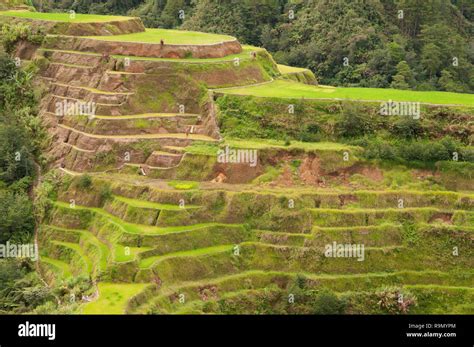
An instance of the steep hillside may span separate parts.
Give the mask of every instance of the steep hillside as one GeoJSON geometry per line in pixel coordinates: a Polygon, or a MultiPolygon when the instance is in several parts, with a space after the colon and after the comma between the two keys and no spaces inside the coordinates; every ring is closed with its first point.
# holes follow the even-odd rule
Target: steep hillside
{"type": "Polygon", "coordinates": [[[309,68],[317,75],[322,83],[331,85],[422,90],[440,90],[454,92],[474,92],[474,56],[472,52],[473,38],[474,3],[469,0],[366,0],[362,1],[344,0],[266,0],[262,1],[166,0],[139,0],[127,1],[105,0],[98,1],[82,0],[32,0],[42,12],[57,9],[64,11],[74,10],[82,13],[127,14],[140,17],[147,27],[176,28],[233,35],[243,43],[264,47],[273,54],[278,63],[309,68]]]}
{"type": "MultiPolygon", "coordinates": [[[[90,286],[77,295],[76,313],[237,313],[348,313],[474,313],[473,300],[474,163],[473,138],[474,96],[467,94],[436,92],[411,93],[392,89],[337,88],[318,84],[312,71],[277,64],[265,49],[244,45],[232,37],[194,32],[141,29],[130,33],[101,32],[116,20],[104,18],[88,28],[99,27],[94,33],[53,32],[47,35],[41,44],[21,41],[14,52],[25,64],[37,67],[36,90],[43,93],[39,112],[52,138],[46,154],[49,162],[39,190],[49,187],[43,217],[37,235],[41,251],[40,272],[51,285],[76,278],[86,278],[90,286]],[[397,113],[391,105],[415,107],[406,114],[397,113]],[[390,113],[381,112],[389,104],[390,113]]],[[[45,17],[50,26],[57,28],[55,16],[45,17]]],[[[71,18],[65,30],[77,23],[71,18]]]]}

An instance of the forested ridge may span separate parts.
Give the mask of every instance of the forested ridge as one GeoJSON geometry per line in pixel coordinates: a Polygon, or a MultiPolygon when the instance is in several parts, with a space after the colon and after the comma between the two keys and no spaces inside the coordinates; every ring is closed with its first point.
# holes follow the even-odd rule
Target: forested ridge
{"type": "Polygon", "coordinates": [[[183,29],[232,34],[245,43],[266,47],[279,63],[310,68],[322,84],[424,90],[438,90],[473,93],[474,89],[474,48],[473,35],[474,3],[469,0],[375,0],[354,1],[348,0],[316,0],[298,1],[276,0],[245,1],[215,0],[129,0],[125,1],[113,0],[102,1],[84,0],[32,0],[37,9],[44,11],[61,11],[72,10],[83,13],[126,14],[141,17],[148,27],[179,28],[183,29]]]}

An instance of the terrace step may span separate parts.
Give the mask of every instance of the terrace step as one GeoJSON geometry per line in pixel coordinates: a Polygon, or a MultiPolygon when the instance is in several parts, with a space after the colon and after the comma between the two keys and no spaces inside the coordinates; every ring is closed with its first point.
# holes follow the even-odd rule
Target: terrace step
{"type": "MultiPolygon", "coordinates": [[[[134,92],[120,92],[101,90],[95,88],[84,86],[78,86],[57,82],[53,82],[52,84],[53,88],[52,90],[54,94],[54,90],[58,90],[53,87],[65,88],[67,92],[67,89],[79,90],[87,93],[84,93],[86,96],[88,93],[93,94],[105,95],[114,96],[127,96],[135,94],[134,92]]],[[[85,98],[83,97],[77,97],[80,98],[85,98]]],[[[66,96],[68,95],[63,95],[66,96]]]]}
{"type": "Polygon", "coordinates": [[[44,256],[40,256],[40,262],[48,265],[51,266],[57,270],[60,271],[63,278],[67,278],[72,277],[72,272],[69,267],[69,265],[65,262],[55,259],[44,256]]]}
{"type": "Polygon", "coordinates": [[[211,255],[212,254],[219,253],[227,251],[231,251],[235,245],[220,245],[216,246],[209,247],[183,251],[150,257],[145,258],[141,258],[139,264],[140,268],[144,269],[149,268],[153,266],[157,263],[163,260],[170,258],[187,257],[211,255]]]}
{"type": "MultiPolygon", "coordinates": [[[[201,305],[212,300],[217,300],[227,293],[247,289],[265,288],[274,283],[276,278],[282,288],[288,288],[301,273],[274,271],[249,270],[237,274],[227,275],[205,281],[197,281],[187,282],[179,286],[165,286],[153,297],[128,313],[145,313],[154,308],[161,313],[175,313],[180,309],[201,305]],[[185,294],[187,304],[177,304],[174,298],[179,294],[185,294]],[[203,289],[205,288],[213,289],[210,296],[203,289]]],[[[303,273],[306,280],[306,285],[310,287],[317,286],[326,286],[337,292],[345,292],[347,288],[365,290],[375,283],[381,286],[386,285],[401,284],[446,283],[455,283],[450,273],[435,271],[397,271],[399,272],[354,274],[319,274],[303,273]]]]}
{"type": "Polygon", "coordinates": [[[74,145],[67,143],[63,143],[60,145],[65,145],[70,147],[76,151],[82,152],[85,153],[96,153],[96,151],[94,150],[83,149],[78,147],[75,145],[74,145]]]}
{"type": "Polygon", "coordinates": [[[53,66],[60,66],[70,68],[81,69],[85,69],[89,70],[94,68],[93,66],[87,65],[75,64],[67,63],[55,62],[51,62],[50,65],[53,66]]]}
{"type": "Polygon", "coordinates": [[[91,51],[102,54],[120,54],[161,58],[169,58],[184,59],[191,50],[194,58],[220,58],[228,55],[241,53],[242,48],[239,42],[234,38],[229,37],[212,40],[209,44],[190,38],[183,41],[178,38],[182,34],[186,35],[186,32],[180,31],[175,31],[171,37],[167,37],[165,43],[160,44],[160,40],[165,34],[158,29],[145,29],[146,32],[115,36],[104,36],[76,37],[61,35],[49,36],[44,45],[49,49],[70,50],[84,50],[91,51]],[[170,42],[177,42],[177,44],[169,43],[170,42]]]}
{"type": "MultiPolygon", "coordinates": [[[[435,216],[443,212],[442,210],[434,208],[424,207],[415,207],[411,208],[402,208],[398,209],[394,208],[376,209],[351,208],[345,209],[309,209],[313,218],[313,226],[328,227],[341,227],[345,226],[350,227],[359,227],[377,224],[380,220],[391,221],[398,221],[404,218],[412,217],[419,222],[428,222],[435,216]]],[[[453,212],[446,212],[452,216],[453,212]]]]}
{"type": "Polygon", "coordinates": [[[86,133],[73,128],[62,124],[58,124],[58,127],[89,137],[93,138],[102,139],[108,139],[112,140],[117,139],[117,140],[124,139],[171,139],[192,141],[194,140],[201,141],[214,142],[219,141],[209,136],[197,134],[190,134],[188,135],[183,133],[165,134],[151,134],[129,135],[101,135],[86,133]]]}
{"type": "MultiPolygon", "coordinates": [[[[241,257],[245,254],[246,260],[243,264],[235,260],[240,257],[228,251],[218,252],[205,256],[197,254],[186,257],[167,257],[155,264],[150,268],[141,269],[136,278],[139,282],[149,280],[152,273],[161,274],[164,282],[171,281],[175,283],[185,283],[189,281],[203,281],[207,282],[222,276],[232,275],[242,271],[258,270],[265,271],[284,271],[297,272],[334,274],[335,271],[353,273],[366,273],[371,266],[376,271],[400,271],[399,267],[393,265],[393,260],[403,257],[403,253],[407,251],[407,247],[403,246],[371,247],[365,247],[365,262],[352,258],[326,258],[323,251],[305,247],[281,246],[256,242],[243,242],[239,244],[241,257]],[[188,270],[180,272],[177,268],[173,273],[172,269],[176,266],[188,270]],[[215,264],[210,272],[208,265],[215,264]]],[[[409,270],[416,270],[420,265],[414,264],[409,270]]]]}
{"type": "Polygon", "coordinates": [[[147,165],[151,167],[161,167],[168,168],[176,166],[180,163],[183,156],[183,155],[160,151],[154,151],[148,158],[145,163],[145,165],[147,165]]]}
{"type": "MultiPolygon", "coordinates": [[[[107,116],[67,115],[63,116],[59,119],[60,123],[83,132],[101,135],[123,135],[166,133],[199,134],[203,132],[202,127],[196,126],[197,117],[189,116],[184,116],[171,114],[164,116],[162,113],[155,116],[145,117],[107,116]],[[193,131],[189,131],[192,127],[193,131]]],[[[47,115],[53,115],[49,111],[47,115]]]]}
{"type": "MultiPolygon", "coordinates": [[[[51,106],[54,106],[54,109],[49,108],[47,111],[50,112],[54,112],[56,108],[56,102],[59,101],[54,99],[59,99],[60,102],[65,101],[71,103],[78,103],[85,104],[94,102],[97,107],[98,110],[100,110],[99,106],[100,107],[119,107],[123,106],[126,101],[127,100],[124,100],[118,103],[110,103],[96,102],[94,98],[88,99],[84,99],[66,96],[59,95],[55,94],[51,94],[50,99],[51,97],[51,106]]],[[[105,101],[107,100],[103,100],[101,101],[105,101]]]]}
{"type": "Polygon", "coordinates": [[[127,204],[128,205],[139,208],[152,209],[158,210],[179,211],[193,209],[198,209],[202,206],[192,205],[188,204],[188,205],[181,206],[177,205],[169,204],[158,203],[147,200],[134,199],[115,195],[114,199],[127,204]]]}
{"type": "Polygon", "coordinates": [[[160,227],[126,222],[105,210],[100,208],[96,208],[77,205],[73,208],[67,203],[58,201],[54,201],[54,206],[63,210],[60,212],[63,214],[69,211],[82,210],[87,210],[94,214],[104,218],[112,224],[118,227],[118,228],[122,233],[134,235],[152,236],[172,234],[181,233],[185,233],[190,231],[204,229],[209,227],[231,225],[233,224],[217,223],[204,223],[180,226],[160,227]]]}
{"type": "Polygon", "coordinates": [[[115,75],[145,75],[145,73],[143,72],[138,72],[120,71],[108,70],[107,69],[106,74],[115,75]]]}
{"type": "Polygon", "coordinates": [[[60,64],[62,63],[52,63],[43,71],[41,71],[40,77],[45,81],[53,81],[71,86],[75,86],[82,87],[86,86],[91,88],[98,86],[102,79],[104,72],[98,68],[89,66],[85,67],[79,66],[60,64]]]}
{"type": "Polygon", "coordinates": [[[95,115],[94,118],[105,120],[111,120],[109,121],[118,120],[138,119],[159,118],[199,118],[200,116],[199,114],[175,113],[145,113],[147,114],[125,115],[120,115],[116,116],[110,115],[95,115]]]}
{"type": "Polygon", "coordinates": [[[97,264],[93,260],[93,271],[95,274],[97,269],[103,272],[107,271],[106,270],[110,251],[108,245],[100,240],[93,234],[87,230],[63,228],[51,225],[44,225],[42,226],[54,232],[52,239],[58,241],[63,241],[61,236],[58,240],[58,235],[63,234],[77,234],[80,238],[75,242],[68,242],[74,244],[79,244],[84,253],[88,253],[86,248],[90,245],[95,248],[98,255],[97,264]]]}
{"type": "Polygon", "coordinates": [[[164,146],[163,148],[172,153],[179,154],[180,154],[186,151],[185,147],[173,146],[164,146]]]}
{"type": "Polygon", "coordinates": [[[93,270],[93,263],[87,256],[79,244],[67,242],[53,240],[49,243],[51,244],[60,247],[72,250],[76,255],[79,260],[83,263],[82,271],[83,273],[92,274],[93,270]]]}
{"type": "Polygon", "coordinates": [[[103,60],[101,54],[75,51],[57,50],[42,48],[41,47],[38,51],[43,53],[46,58],[53,62],[60,63],[67,63],[73,61],[79,64],[83,65],[96,66],[100,64],[103,60]]]}
{"type": "Polygon", "coordinates": [[[200,207],[192,205],[181,208],[179,205],[153,203],[139,200],[124,198],[115,195],[112,200],[111,198],[103,207],[107,212],[121,219],[126,222],[160,227],[176,225],[184,225],[189,224],[189,221],[195,219],[192,217],[199,214],[200,207]]]}

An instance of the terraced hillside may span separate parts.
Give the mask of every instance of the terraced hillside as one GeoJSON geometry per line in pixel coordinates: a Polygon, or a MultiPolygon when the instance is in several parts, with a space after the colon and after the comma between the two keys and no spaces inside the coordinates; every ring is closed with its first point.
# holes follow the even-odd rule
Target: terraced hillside
{"type": "MultiPolygon", "coordinates": [[[[474,281],[473,264],[474,200],[471,153],[474,96],[463,94],[332,88],[318,85],[315,76],[307,70],[277,65],[266,50],[243,45],[228,36],[188,32],[138,29],[132,33],[71,33],[71,25],[61,30],[50,24],[54,29],[40,46],[26,43],[19,44],[16,54],[26,63],[38,65],[37,88],[43,91],[40,113],[52,136],[48,152],[49,172],[42,177],[43,185],[53,186],[39,233],[41,274],[50,283],[58,283],[72,277],[86,277],[92,288],[82,294],[78,313],[238,313],[335,313],[316,309],[329,290],[340,305],[336,313],[473,313],[474,281]],[[414,159],[398,161],[372,153],[366,142],[343,140],[338,129],[341,119],[359,119],[354,107],[371,116],[372,134],[392,134],[398,117],[378,115],[381,100],[422,102],[420,123],[433,142],[448,134],[463,145],[454,161],[449,153],[427,166],[414,159]],[[328,247],[335,244],[363,246],[362,251],[347,257],[326,252],[328,247]],[[236,150],[247,155],[237,160],[236,150]],[[76,105],[91,107],[85,112],[76,105]]],[[[103,18],[95,24],[106,29],[108,21],[103,18]]]]}

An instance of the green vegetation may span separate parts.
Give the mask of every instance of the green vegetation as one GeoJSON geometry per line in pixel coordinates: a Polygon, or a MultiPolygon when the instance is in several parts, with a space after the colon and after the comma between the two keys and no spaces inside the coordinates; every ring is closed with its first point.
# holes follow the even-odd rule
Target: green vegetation
{"type": "Polygon", "coordinates": [[[34,4],[46,11],[74,10],[79,13],[126,14],[140,17],[147,27],[176,28],[236,36],[241,42],[264,47],[272,53],[278,63],[311,69],[322,84],[355,87],[385,88],[390,87],[419,90],[441,90],[453,92],[470,92],[474,90],[473,59],[469,51],[470,28],[473,21],[473,5],[468,1],[437,1],[432,4],[415,0],[403,0],[394,6],[391,2],[383,1],[376,6],[363,6],[351,0],[335,1],[284,1],[272,0],[263,2],[245,1],[230,3],[201,0],[195,2],[170,0],[157,1],[147,0],[136,0],[124,2],[108,1],[95,2],[81,1],[72,3],[65,0],[33,0],[34,4]],[[183,9],[185,18],[176,16],[183,9]],[[402,21],[398,11],[404,9],[402,21]],[[457,57],[457,64],[453,64],[453,57],[457,57]],[[295,16],[289,19],[291,9],[295,16]]]}
{"type": "Polygon", "coordinates": [[[129,298],[143,291],[147,286],[147,284],[126,284],[104,283],[100,283],[99,288],[100,296],[97,301],[92,302],[84,306],[81,313],[88,314],[124,314],[129,298]]]}
{"type": "MultiPolygon", "coordinates": [[[[140,15],[154,25],[230,33],[251,43],[265,43],[283,64],[304,66],[318,73],[318,78],[339,87],[318,86],[312,71],[279,64],[264,50],[246,46],[241,54],[211,59],[147,59],[133,57],[129,66],[123,56],[109,56],[91,45],[90,52],[79,52],[74,39],[50,35],[42,46],[63,48],[34,50],[41,43],[27,27],[6,26],[4,48],[29,59],[20,70],[8,56],[0,60],[0,203],[0,242],[32,242],[35,230],[40,249],[39,278],[30,261],[0,260],[0,309],[2,313],[76,313],[343,314],[472,313],[472,248],[474,196],[472,192],[473,136],[470,127],[474,102],[471,94],[425,90],[471,91],[470,64],[465,48],[464,19],[454,4],[448,6],[461,23],[454,28],[449,19],[402,29],[383,15],[394,12],[384,3],[375,8],[357,7],[347,2],[243,2],[229,4],[210,1],[129,1],[120,3],[105,0],[97,3],[76,2],[67,9],[140,15]],[[65,117],[56,122],[50,95],[59,100],[96,101],[100,110],[98,117],[65,117]],[[380,114],[380,101],[421,101],[420,117],[380,114]],[[336,243],[364,246],[362,254],[329,256],[326,249],[336,243]],[[223,149],[239,150],[239,160],[221,161],[216,154],[223,149]],[[448,51],[458,54],[463,64],[458,71],[450,67],[448,51]],[[41,114],[53,134],[49,139],[36,115],[41,114]],[[444,44],[432,38],[444,36],[443,29],[454,36],[444,44]],[[245,154],[256,152],[255,165],[247,165],[245,154]],[[289,24],[285,16],[293,8],[298,16],[289,24]],[[186,19],[175,18],[178,9],[186,9],[186,19]],[[339,16],[355,25],[343,25],[339,16]],[[71,295],[85,300],[68,301],[71,295]],[[231,60],[243,57],[240,65],[231,60]],[[288,301],[291,293],[297,302],[288,301]]],[[[111,41],[207,45],[233,37],[180,30],[149,29],[142,33],[93,38],[111,41]]],[[[44,2],[44,8],[66,7],[66,1],[44,2]]],[[[409,13],[405,25],[414,24],[409,13]]],[[[419,3],[415,9],[431,10],[419,3]]],[[[411,0],[402,3],[410,9],[411,0]]]]}
{"type": "Polygon", "coordinates": [[[341,99],[354,100],[377,101],[405,101],[436,104],[453,104],[470,106],[474,106],[474,96],[469,94],[462,94],[443,92],[438,92],[408,91],[392,89],[364,88],[351,88],[320,86],[312,86],[291,81],[285,80],[277,80],[270,83],[254,86],[221,90],[221,92],[228,94],[246,95],[250,95],[258,97],[266,97],[296,99],[341,99]]]}
{"type": "Polygon", "coordinates": [[[178,211],[183,209],[198,208],[198,206],[194,206],[188,205],[181,207],[177,205],[165,204],[153,203],[153,202],[141,200],[131,199],[119,196],[114,196],[114,199],[124,202],[129,205],[135,207],[150,209],[167,210],[174,211],[178,211]]]}
{"type": "Polygon", "coordinates": [[[197,45],[212,44],[221,42],[234,40],[234,38],[230,36],[224,35],[210,34],[199,32],[176,30],[148,29],[144,32],[142,32],[131,34],[108,36],[91,36],[90,38],[107,41],[126,42],[136,42],[160,44],[161,39],[166,44],[190,44],[197,45]]]}
{"type": "Polygon", "coordinates": [[[44,37],[38,29],[33,29],[27,24],[18,23],[12,25],[6,24],[1,27],[1,31],[0,40],[6,52],[10,54],[12,53],[16,45],[20,41],[26,41],[38,45],[42,43],[44,37]]]}
{"type": "Polygon", "coordinates": [[[128,19],[127,17],[119,16],[110,16],[87,14],[76,14],[73,16],[69,13],[43,13],[39,12],[19,11],[0,11],[0,16],[4,16],[22,18],[47,21],[66,22],[90,23],[99,22],[104,22],[124,20],[128,19]]]}
{"type": "Polygon", "coordinates": [[[175,181],[170,181],[169,183],[168,181],[168,185],[178,190],[188,190],[197,189],[199,184],[196,182],[175,181]]]}
{"type": "Polygon", "coordinates": [[[306,69],[302,68],[295,67],[279,64],[278,63],[278,68],[280,72],[280,73],[285,74],[301,72],[306,71],[306,69]]]}

